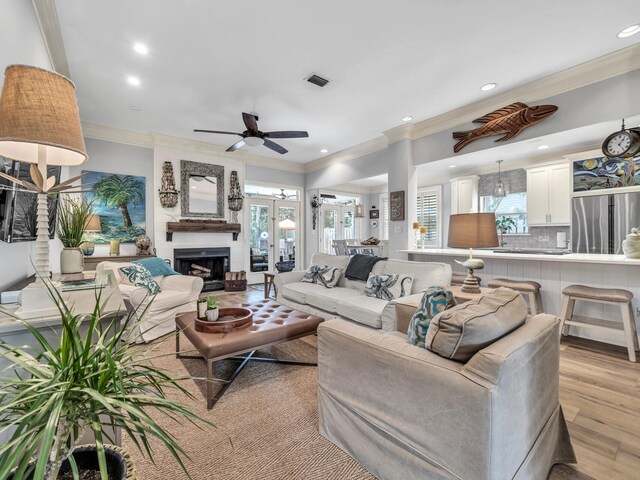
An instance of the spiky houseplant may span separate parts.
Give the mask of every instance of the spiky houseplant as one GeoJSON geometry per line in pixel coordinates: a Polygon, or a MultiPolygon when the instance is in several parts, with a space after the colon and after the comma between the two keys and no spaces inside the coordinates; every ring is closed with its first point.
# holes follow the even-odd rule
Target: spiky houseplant
{"type": "Polygon", "coordinates": [[[14,320],[23,324],[39,345],[39,353],[25,347],[12,346],[0,339],[0,357],[11,364],[0,373],[0,432],[13,431],[9,440],[0,446],[0,479],[5,479],[13,472],[13,479],[29,478],[55,480],[65,458],[70,465],[74,478],[79,479],[78,467],[73,456],[74,442],[87,428],[94,433],[101,480],[108,480],[105,441],[115,443],[104,427],[119,427],[126,431],[139,450],[153,459],[149,440],[154,437],[166,447],[188,476],[181,457],[188,457],[172,435],[153,420],[149,410],[160,411],[175,419],[183,418],[200,428],[200,422],[211,425],[177,402],[170,400],[167,393],[173,390],[193,398],[178,382],[185,379],[171,377],[151,364],[151,349],[130,348],[133,333],[138,325],[133,314],[128,315],[119,323],[108,319],[103,312],[105,303],[97,292],[95,307],[90,315],[76,315],[52,284],[46,283],[60,313],[62,328],[58,346],[54,346],[31,324],[15,316],[14,320]]]}
{"type": "Polygon", "coordinates": [[[61,196],[58,208],[58,217],[56,227],[56,232],[64,247],[69,248],[79,248],[83,240],[84,232],[88,224],[92,211],[92,202],[83,196],[75,197],[65,196],[61,196]]]}

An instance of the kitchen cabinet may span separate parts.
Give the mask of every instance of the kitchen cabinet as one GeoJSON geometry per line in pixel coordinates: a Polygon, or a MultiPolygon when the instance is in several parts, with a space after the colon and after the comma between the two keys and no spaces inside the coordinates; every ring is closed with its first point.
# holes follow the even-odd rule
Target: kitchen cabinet
{"type": "Polygon", "coordinates": [[[451,185],[451,214],[468,213],[473,213],[478,212],[478,186],[479,176],[465,176],[453,179],[450,181],[451,185]]]}
{"type": "Polygon", "coordinates": [[[527,169],[527,218],[529,226],[558,225],[570,225],[570,163],[564,162],[539,166],[527,169]]]}

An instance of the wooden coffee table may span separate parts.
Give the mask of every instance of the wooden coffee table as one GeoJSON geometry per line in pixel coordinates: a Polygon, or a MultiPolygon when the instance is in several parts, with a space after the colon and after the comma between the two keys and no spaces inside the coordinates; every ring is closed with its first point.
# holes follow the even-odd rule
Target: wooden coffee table
{"type": "Polygon", "coordinates": [[[183,313],[176,317],[176,358],[203,358],[207,363],[207,408],[211,409],[222,396],[249,361],[258,361],[292,365],[317,366],[318,363],[255,357],[253,356],[258,349],[301,338],[316,333],[318,325],[323,322],[323,318],[282,305],[272,300],[266,299],[262,301],[238,305],[250,309],[253,313],[253,325],[226,333],[208,333],[197,331],[195,327],[196,312],[183,313]],[[242,362],[214,396],[213,391],[213,363],[225,359],[232,359],[242,362]],[[187,355],[180,352],[180,336],[182,332],[198,352],[198,355],[187,355]]]}

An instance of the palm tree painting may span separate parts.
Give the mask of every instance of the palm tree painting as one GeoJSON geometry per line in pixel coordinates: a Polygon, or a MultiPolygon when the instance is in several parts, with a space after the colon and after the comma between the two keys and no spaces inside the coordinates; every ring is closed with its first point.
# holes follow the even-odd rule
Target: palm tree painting
{"type": "Polygon", "coordinates": [[[119,240],[123,242],[133,242],[140,235],[145,233],[145,177],[97,172],[86,172],[87,174],[83,179],[86,189],[92,191],[86,195],[94,200],[93,213],[100,216],[102,232],[87,233],[87,238],[96,243],[107,243],[111,240],[119,240]]]}

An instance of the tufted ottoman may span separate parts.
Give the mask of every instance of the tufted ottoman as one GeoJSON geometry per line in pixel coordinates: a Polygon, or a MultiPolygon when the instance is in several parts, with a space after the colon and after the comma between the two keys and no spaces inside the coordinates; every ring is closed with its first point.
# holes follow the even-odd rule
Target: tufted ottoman
{"type": "Polygon", "coordinates": [[[207,363],[207,408],[211,409],[220,398],[249,361],[264,361],[283,364],[316,366],[316,363],[253,357],[257,349],[315,334],[318,326],[324,319],[280,304],[274,301],[266,299],[262,301],[239,305],[253,311],[253,326],[226,333],[208,333],[196,331],[194,324],[196,312],[183,313],[176,317],[176,358],[203,358],[207,363]],[[212,368],[214,362],[229,358],[243,361],[214,397],[212,368]],[[200,355],[187,355],[180,353],[180,333],[184,334],[198,351],[200,355]],[[237,356],[245,353],[249,354],[243,357],[237,356]]]}

